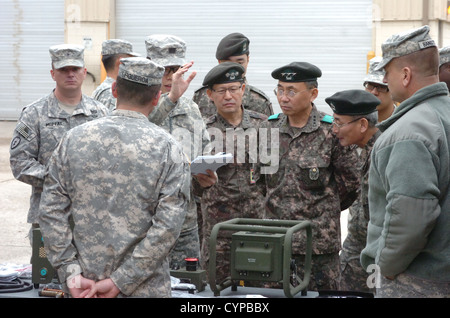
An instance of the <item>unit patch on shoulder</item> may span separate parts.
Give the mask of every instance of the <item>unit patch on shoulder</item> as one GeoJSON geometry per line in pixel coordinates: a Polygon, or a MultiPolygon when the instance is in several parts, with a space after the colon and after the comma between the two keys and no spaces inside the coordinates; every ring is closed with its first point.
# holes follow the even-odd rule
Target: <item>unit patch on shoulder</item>
{"type": "Polygon", "coordinates": [[[324,115],[322,119],[320,120],[323,122],[329,123],[329,124],[333,123],[333,117],[329,115],[324,115]]]}
{"type": "Polygon", "coordinates": [[[15,149],[20,143],[21,139],[19,136],[17,136],[12,140],[11,145],[11,149],[15,149]]]}
{"type": "Polygon", "coordinates": [[[278,118],[280,114],[280,113],[276,114],[275,114],[268,117],[268,120],[273,120],[278,119],[278,118]]]}

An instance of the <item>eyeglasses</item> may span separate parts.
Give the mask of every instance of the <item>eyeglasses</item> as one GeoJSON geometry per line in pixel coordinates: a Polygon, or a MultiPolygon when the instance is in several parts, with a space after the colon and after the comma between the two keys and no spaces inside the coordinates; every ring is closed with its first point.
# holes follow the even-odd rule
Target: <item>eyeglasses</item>
{"type": "Polygon", "coordinates": [[[389,91],[389,90],[388,86],[384,85],[374,85],[370,83],[366,82],[364,83],[364,87],[370,91],[371,91],[376,88],[378,92],[383,93],[385,93],[389,91]]]}
{"type": "Polygon", "coordinates": [[[290,89],[286,91],[284,89],[280,88],[276,88],[275,87],[274,92],[277,97],[281,97],[284,95],[288,97],[288,98],[292,98],[299,93],[309,90],[310,89],[306,89],[301,91],[296,91],[292,89],[290,89]]]}
{"type": "Polygon", "coordinates": [[[360,117],[358,118],[357,118],[346,123],[340,124],[337,123],[333,120],[332,124],[338,129],[342,129],[341,128],[357,121],[365,117],[360,117]]]}
{"type": "Polygon", "coordinates": [[[166,67],[165,70],[164,75],[166,76],[172,73],[173,73],[177,72],[180,67],[181,66],[174,66],[170,67],[166,67]]]}
{"type": "Polygon", "coordinates": [[[242,85],[238,86],[233,86],[226,88],[221,88],[217,90],[211,88],[212,91],[220,95],[225,95],[227,91],[231,93],[229,94],[235,94],[239,92],[242,87],[242,85]]]}

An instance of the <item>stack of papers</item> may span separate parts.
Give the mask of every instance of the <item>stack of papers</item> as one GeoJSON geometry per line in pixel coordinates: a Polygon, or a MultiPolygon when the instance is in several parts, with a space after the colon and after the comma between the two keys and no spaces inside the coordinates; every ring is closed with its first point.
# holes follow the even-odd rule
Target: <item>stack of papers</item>
{"type": "Polygon", "coordinates": [[[190,165],[191,170],[191,174],[195,175],[200,173],[207,174],[206,170],[210,170],[215,171],[220,167],[234,161],[233,160],[233,155],[230,153],[224,153],[223,152],[213,155],[199,156],[192,161],[190,165]]]}

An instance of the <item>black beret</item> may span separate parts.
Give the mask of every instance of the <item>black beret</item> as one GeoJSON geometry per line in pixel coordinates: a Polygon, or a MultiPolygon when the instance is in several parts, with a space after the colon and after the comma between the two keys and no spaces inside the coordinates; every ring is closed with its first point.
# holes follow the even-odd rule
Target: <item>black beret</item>
{"type": "Polygon", "coordinates": [[[334,113],[341,115],[365,115],[376,111],[376,107],[381,103],[379,99],[372,94],[364,90],[347,90],[338,92],[324,100],[328,103],[332,109],[334,113]]]}
{"type": "Polygon", "coordinates": [[[236,56],[246,54],[249,52],[249,45],[250,41],[247,37],[240,33],[233,33],[224,37],[220,42],[216,50],[216,58],[219,60],[227,60],[231,56],[236,56]]]}
{"type": "Polygon", "coordinates": [[[272,77],[281,81],[286,82],[302,82],[315,81],[319,77],[321,77],[322,73],[320,69],[316,66],[312,64],[305,62],[293,62],[277,69],[272,72],[272,77]]]}
{"type": "Polygon", "coordinates": [[[244,67],[238,63],[230,62],[224,62],[220,63],[211,69],[206,75],[203,82],[203,86],[211,86],[215,84],[219,84],[226,83],[243,81],[243,75],[245,71],[244,67]]]}

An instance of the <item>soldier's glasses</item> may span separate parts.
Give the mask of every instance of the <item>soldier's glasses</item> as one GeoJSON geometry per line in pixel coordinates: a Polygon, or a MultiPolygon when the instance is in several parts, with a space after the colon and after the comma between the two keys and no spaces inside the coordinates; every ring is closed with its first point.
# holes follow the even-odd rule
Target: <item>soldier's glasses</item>
{"type": "Polygon", "coordinates": [[[172,73],[173,73],[177,72],[180,67],[181,66],[173,66],[171,67],[167,67],[166,66],[164,75],[166,76],[172,73]]]}
{"type": "Polygon", "coordinates": [[[277,97],[281,97],[284,95],[285,95],[290,98],[292,98],[297,94],[308,90],[310,89],[306,89],[301,91],[297,91],[290,89],[286,91],[283,89],[279,88],[275,88],[274,91],[274,92],[277,97]]]}
{"type": "Polygon", "coordinates": [[[359,117],[346,123],[340,124],[337,123],[333,120],[332,124],[339,129],[341,129],[341,128],[357,121],[365,117],[359,117]]]}
{"type": "Polygon", "coordinates": [[[234,86],[227,88],[221,88],[217,90],[213,89],[210,89],[214,92],[220,95],[225,95],[228,90],[231,93],[229,94],[234,94],[238,93],[238,92],[242,87],[242,85],[239,86],[234,86]]]}
{"type": "Polygon", "coordinates": [[[364,87],[370,91],[371,91],[376,88],[379,93],[385,93],[389,91],[389,90],[388,86],[384,85],[374,85],[370,83],[366,82],[364,83],[364,87]]]}

